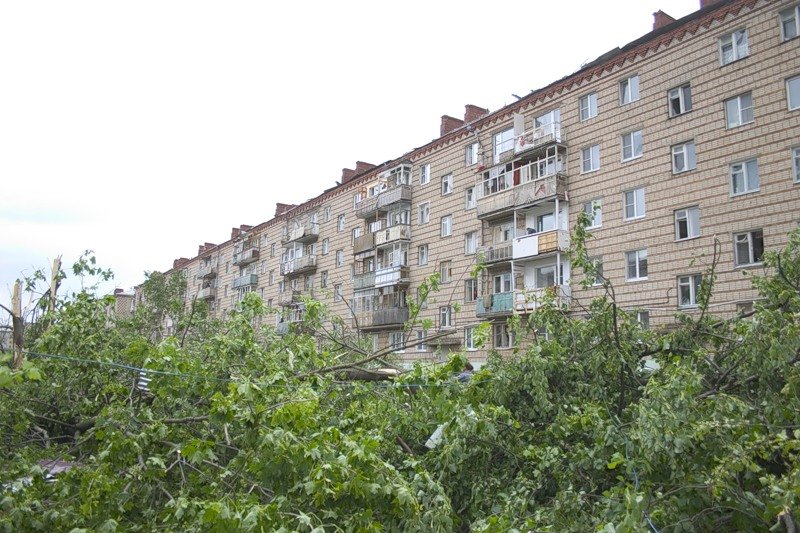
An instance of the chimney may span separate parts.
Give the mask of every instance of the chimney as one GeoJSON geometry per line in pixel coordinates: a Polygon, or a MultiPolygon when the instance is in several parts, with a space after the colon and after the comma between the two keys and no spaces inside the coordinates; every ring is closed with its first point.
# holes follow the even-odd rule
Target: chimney
{"type": "Polygon", "coordinates": [[[240,230],[242,233],[250,231],[253,227],[254,226],[248,225],[240,225],[240,230]]]}
{"type": "Polygon", "coordinates": [[[114,294],[115,296],[124,293],[124,290],[120,288],[116,288],[115,290],[114,288],[114,294]]]}
{"type": "Polygon", "coordinates": [[[275,215],[276,217],[284,214],[296,206],[292,204],[276,203],[275,215]]]}
{"type": "Polygon", "coordinates": [[[355,175],[359,175],[364,173],[377,167],[375,165],[357,160],[356,164],[355,175]]]}
{"type": "Polygon", "coordinates": [[[485,116],[489,113],[488,109],[481,108],[475,105],[467,104],[465,107],[464,122],[469,123],[473,122],[485,116]]]}
{"type": "Polygon", "coordinates": [[[446,115],[441,116],[440,135],[441,137],[463,126],[465,121],[446,115]]]}
{"type": "Polygon", "coordinates": [[[177,269],[182,267],[184,265],[189,262],[189,259],[185,258],[178,258],[173,261],[173,269],[177,269]]]}
{"type": "Polygon", "coordinates": [[[342,171],[342,177],[341,182],[342,184],[346,183],[352,179],[356,174],[356,171],[352,169],[347,168],[343,168],[342,171]]]}
{"type": "Polygon", "coordinates": [[[701,10],[709,6],[711,6],[719,3],[723,0],[700,0],[700,8],[701,10]]]}
{"type": "Polygon", "coordinates": [[[199,246],[197,255],[200,256],[203,254],[206,248],[206,246],[201,244],[199,246]]]}
{"type": "Polygon", "coordinates": [[[238,237],[241,233],[241,232],[240,228],[233,227],[231,231],[231,235],[230,239],[232,240],[238,237]]]}
{"type": "Polygon", "coordinates": [[[653,30],[656,30],[665,26],[675,21],[675,19],[661,10],[660,10],[652,14],[654,17],[653,30]]]}

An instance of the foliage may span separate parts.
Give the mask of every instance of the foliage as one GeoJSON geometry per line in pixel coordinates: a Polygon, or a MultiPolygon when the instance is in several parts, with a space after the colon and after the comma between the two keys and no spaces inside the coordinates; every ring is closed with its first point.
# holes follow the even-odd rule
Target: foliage
{"type": "MultiPolygon", "coordinates": [[[[574,320],[553,302],[515,325],[519,338],[528,339],[512,357],[495,355],[465,384],[453,379],[464,363],[464,354],[454,354],[446,365],[418,365],[391,381],[356,381],[346,371],[368,371],[392,362],[390,349],[376,353],[318,302],[305,300],[306,322],[281,336],[269,324],[271,313],[255,295],[248,295],[223,323],[182,300],[184,280],[152,275],[144,309],[128,321],[109,320],[104,300],[85,293],[59,306],[50,324],[30,347],[31,352],[64,356],[35,358],[36,372],[0,382],[0,424],[3,428],[0,524],[7,531],[31,530],[332,531],[663,531],[765,531],[799,507],[800,496],[800,233],[794,232],[783,252],[764,254],[771,276],[752,279],[763,295],[753,316],[722,320],[702,311],[678,319],[679,326],[668,331],[646,331],[614,302],[612,285],[586,308],[588,319],[574,320]],[[39,460],[66,459],[76,466],[48,484],[39,460]],[[137,388],[138,367],[148,370],[149,392],[137,388]],[[154,334],[168,316],[174,321],[173,335],[154,334]],[[442,441],[431,450],[424,443],[441,426],[442,441]]],[[[574,259],[594,279],[579,242],[574,259]]],[[[434,276],[424,283],[423,296],[435,293],[439,280],[434,276]]],[[[411,301],[412,318],[423,302],[411,301]]]]}

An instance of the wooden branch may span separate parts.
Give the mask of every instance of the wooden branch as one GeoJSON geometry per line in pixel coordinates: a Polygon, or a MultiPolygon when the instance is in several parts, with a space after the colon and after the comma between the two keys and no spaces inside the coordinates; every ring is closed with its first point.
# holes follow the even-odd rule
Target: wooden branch
{"type": "Polygon", "coordinates": [[[167,424],[183,424],[187,423],[198,422],[208,420],[209,416],[207,415],[202,415],[200,416],[189,417],[179,418],[169,418],[161,420],[162,423],[167,424]]]}
{"type": "Polygon", "coordinates": [[[406,442],[398,435],[397,437],[396,435],[396,441],[406,453],[410,455],[414,455],[413,451],[412,450],[406,442]]]}

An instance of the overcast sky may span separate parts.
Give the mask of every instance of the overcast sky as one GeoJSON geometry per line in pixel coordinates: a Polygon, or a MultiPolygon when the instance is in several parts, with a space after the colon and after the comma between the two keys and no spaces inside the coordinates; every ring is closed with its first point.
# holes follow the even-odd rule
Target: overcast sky
{"type": "Polygon", "coordinates": [[[99,263],[116,271],[116,286],[127,289],[143,280],[143,271],[170,269],[174,257],[196,255],[198,243],[226,241],[232,226],[260,223],[272,217],[276,202],[299,203],[331,187],[356,160],[378,164],[437,138],[441,114],[463,117],[465,103],[496,109],[531,91],[577,70],[581,64],[652,30],[653,14],[659,8],[678,19],[699,8],[699,0],[659,0],[442,2],[410,0],[399,2],[123,1],[0,2],[0,302],[8,302],[11,283],[21,273],[48,265],[60,253],[69,265],[86,249],[94,249],[99,263]]]}

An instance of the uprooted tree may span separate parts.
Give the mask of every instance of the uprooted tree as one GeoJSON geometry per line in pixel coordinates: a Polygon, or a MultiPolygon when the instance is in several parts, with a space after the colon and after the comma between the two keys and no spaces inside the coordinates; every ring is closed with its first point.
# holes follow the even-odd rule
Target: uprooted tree
{"type": "MultiPolygon", "coordinates": [[[[353,381],[347,371],[371,372],[392,362],[391,349],[378,352],[327,314],[319,302],[306,301],[306,323],[283,336],[261,322],[272,310],[250,294],[224,322],[213,321],[201,307],[186,309],[169,295],[180,292],[159,281],[143,314],[126,321],[109,321],[104,300],[84,291],[55,306],[41,332],[27,345],[28,368],[16,372],[5,366],[0,373],[0,422],[3,437],[0,522],[6,530],[230,530],[579,531],[795,531],[800,488],[800,233],[794,232],[782,252],[764,254],[769,276],[752,278],[762,295],[752,316],[720,319],[707,312],[715,272],[704,277],[700,312],[679,317],[679,326],[668,331],[644,331],[632,315],[618,308],[608,281],[605,295],[588,304],[586,320],[575,320],[553,302],[517,324],[517,339],[526,339],[512,356],[495,355],[466,385],[452,379],[465,354],[454,354],[446,365],[418,366],[388,382],[353,381]],[[151,333],[172,305],[182,309],[172,335],[162,339],[151,333]],[[47,462],[58,459],[72,466],[52,483],[46,483],[47,462]],[[442,427],[440,443],[431,450],[424,445],[436,428],[442,427]],[[141,368],[146,369],[150,385],[141,387],[141,368]]],[[[581,248],[580,234],[574,260],[594,280],[596,275],[581,248]]]]}

